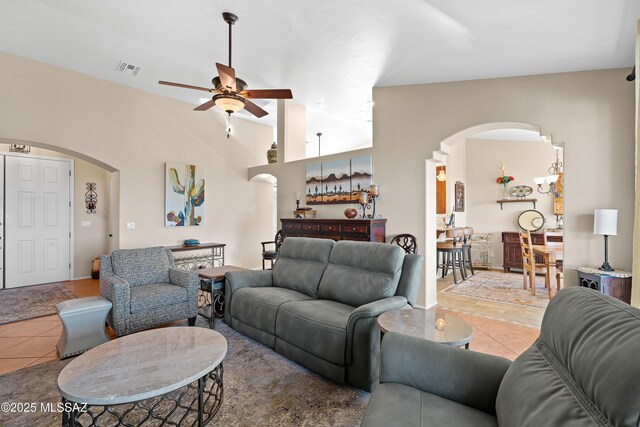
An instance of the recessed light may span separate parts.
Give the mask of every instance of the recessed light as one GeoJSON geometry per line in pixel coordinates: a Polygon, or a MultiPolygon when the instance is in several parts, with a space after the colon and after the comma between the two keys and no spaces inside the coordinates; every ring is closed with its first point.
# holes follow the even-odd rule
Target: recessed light
{"type": "Polygon", "coordinates": [[[326,105],[322,102],[318,102],[317,105],[318,108],[324,108],[325,106],[326,105]]]}

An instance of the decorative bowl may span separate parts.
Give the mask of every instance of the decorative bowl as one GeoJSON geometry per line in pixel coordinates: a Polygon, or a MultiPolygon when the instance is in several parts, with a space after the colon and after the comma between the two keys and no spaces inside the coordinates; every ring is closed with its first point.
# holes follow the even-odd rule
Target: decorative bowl
{"type": "Polygon", "coordinates": [[[199,240],[195,239],[187,239],[184,241],[184,245],[187,246],[196,246],[200,244],[199,240]]]}
{"type": "Polygon", "coordinates": [[[513,187],[509,189],[509,193],[513,196],[519,198],[525,198],[525,197],[530,195],[533,191],[532,187],[523,185],[519,185],[513,187]]]}
{"type": "Polygon", "coordinates": [[[358,213],[356,209],[352,208],[346,208],[344,212],[345,217],[352,219],[356,217],[358,213]]]}

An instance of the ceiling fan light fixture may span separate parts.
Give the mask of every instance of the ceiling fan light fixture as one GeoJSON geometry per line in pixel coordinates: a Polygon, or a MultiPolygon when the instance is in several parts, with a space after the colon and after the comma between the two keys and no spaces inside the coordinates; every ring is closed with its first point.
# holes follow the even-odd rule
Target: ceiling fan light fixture
{"type": "Polygon", "coordinates": [[[238,111],[244,108],[245,104],[245,101],[243,97],[234,94],[228,93],[224,93],[213,96],[214,104],[224,111],[230,114],[238,111]]]}

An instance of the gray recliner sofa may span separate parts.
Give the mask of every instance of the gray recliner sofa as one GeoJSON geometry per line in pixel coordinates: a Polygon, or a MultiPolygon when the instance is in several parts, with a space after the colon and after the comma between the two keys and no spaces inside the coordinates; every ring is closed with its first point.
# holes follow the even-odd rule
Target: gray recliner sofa
{"type": "Polygon", "coordinates": [[[406,255],[399,246],[377,243],[290,237],[284,240],[273,270],[236,272],[227,272],[225,286],[225,322],[238,331],[274,349],[285,356],[338,383],[348,383],[370,392],[378,383],[379,369],[380,334],[377,326],[377,317],[386,311],[411,307],[415,303],[423,266],[423,257],[419,255],[406,255]]]}
{"type": "Polygon", "coordinates": [[[107,322],[115,332],[117,337],[187,318],[191,327],[196,323],[199,281],[197,273],[176,268],[172,254],[168,249],[161,247],[116,250],[110,255],[100,256],[100,294],[112,302],[112,308],[107,317],[107,322]]]}
{"type": "Polygon", "coordinates": [[[387,334],[383,337],[380,385],[372,395],[361,424],[366,427],[413,426],[516,426],[520,427],[559,426],[638,426],[640,422],[640,310],[613,298],[587,288],[574,287],[562,290],[550,302],[543,319],[540,336],[535,343],[512,363],[505,359],[393,333],[387,334]]]}

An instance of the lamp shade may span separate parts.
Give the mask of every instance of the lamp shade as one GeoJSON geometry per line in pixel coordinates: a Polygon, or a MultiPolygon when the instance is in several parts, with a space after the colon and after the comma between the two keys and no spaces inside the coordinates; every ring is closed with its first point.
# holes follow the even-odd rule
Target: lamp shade
{"type": "Polygon", "coordinates": [[[610,236],[617,235],[617,224],[618,210],[612,209],[596,209],[594,216],[594,234],[606,235],[610,236]]]}

